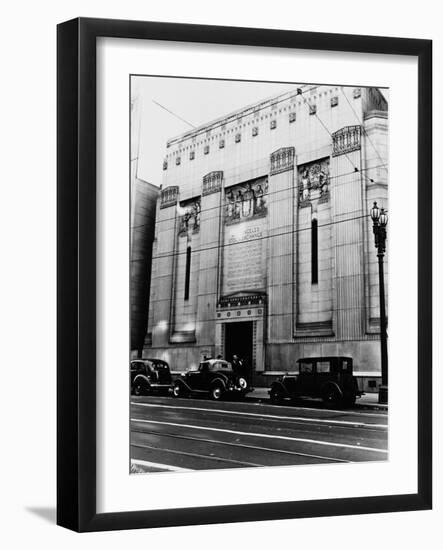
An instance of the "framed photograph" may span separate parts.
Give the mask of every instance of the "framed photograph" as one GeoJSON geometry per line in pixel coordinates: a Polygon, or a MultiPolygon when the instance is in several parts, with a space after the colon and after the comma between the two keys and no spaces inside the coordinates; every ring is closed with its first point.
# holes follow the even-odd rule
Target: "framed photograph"
{"type": "Polygon", "coordinates": [[[429,509],[432,505],[432,305],[431,40],[80,18],[58,25],[58,524],[77,531],[92,531],[429,509]]]}

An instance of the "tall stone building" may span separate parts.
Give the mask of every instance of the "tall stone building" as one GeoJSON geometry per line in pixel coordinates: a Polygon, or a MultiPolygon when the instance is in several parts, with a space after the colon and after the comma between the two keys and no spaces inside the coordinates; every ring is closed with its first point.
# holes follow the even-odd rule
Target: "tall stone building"
{"type": "Polygon", "coordinates": [[[380,376],[378,274],[369,209],[374,201],[387,208],[387,185],[388,105],[382,93],[376,88],[342,88],[331,86],[301,86],[286,93],[236,111],[168,141],[163,168],[164,179],[157,207],[148,330],[144,354],[165,358],[176,371],[197,365],[202,356],[243,357],[256,375],[256,383],[263,383],[267,374],[295,370],[297,358],[309,356],[344,355],[353,357],[355,371],[365,389],[375,388],[380,376]]]}
{"type": "Polygon", "coordinates": [[[141,357],[147,329],[152,255],[152,246],[154,238],[156,205],[160,192],[159,188],[150,183],[138,178],[139,136],[139,127],[141,116],[141,107],[139,98],[135,96],[131,103],[131,201],[130,260],[130,285],[131,313],[130,317],[131,335],[131,357],[141,357]]]}

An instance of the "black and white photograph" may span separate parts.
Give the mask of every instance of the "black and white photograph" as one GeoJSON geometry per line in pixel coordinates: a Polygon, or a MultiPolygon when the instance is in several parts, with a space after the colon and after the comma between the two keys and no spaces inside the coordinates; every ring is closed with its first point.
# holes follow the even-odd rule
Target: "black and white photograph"
{"type": "Polygon", "coordinates": [[[143,474],[237,468],[278,467],[389,461],[388,367],[389,255],[389,89],[336,83],[312,83],[224,80],[131,74],[129,84],[130,108],[130,259],[130,347],[128,351],[130,416],[130,474],[143,474]]]}
{"type": "Polygon", "coordinates": [[[342,0],[308,3],[280,0],[270,3],[182,1],[155,2],[87,0],[24,2],[4,5],[2,113],[2,335],[2,548],[20,550],[43,546],[48,550],[122,549],[177,550],[278,549],[376,550],[438,548],[443,522],[443,484],[438,482],[442,453],[443,313],[443,246],[443,186],[432,178],[442,150],[443,38],[437,2],[426,0],[412,7],[376,0],[363,5],[342,0]]]}

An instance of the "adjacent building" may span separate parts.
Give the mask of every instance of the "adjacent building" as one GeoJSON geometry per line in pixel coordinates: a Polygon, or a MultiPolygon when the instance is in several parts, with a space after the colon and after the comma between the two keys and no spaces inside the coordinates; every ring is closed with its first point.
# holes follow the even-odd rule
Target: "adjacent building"
{"type": "Polygon", "coordinates": [[[130,295],[131,357],[142,357],[145,336],[147,331],[152,253],[152,246],[154,238],[156,205],[160,192],[159,188],[150,183],[138,178],[139,138],[139,133],[141,114],[140,99],[136,96],[131,102],[131,171],[130,246],[130,295]]]}
{"type": "Polygon", "coordinates": [[[384,95],[377,88],[348,88],[306,85],[242,109],[169,140],[167,144],[163,168],[164,177],[156,212],[148,327],[144,355],[165,358],[174,370],[183,370],[197,365],[203,356],[243,357],[260,385],[277,373],[295,370],[297,358],[324,355],[348,355],[354,358],[354,368],[364,390],[376,389],[380,375],[378,273],[369,210],[375,200],[386,209],[388,196],[388,106],[384,95]]]}

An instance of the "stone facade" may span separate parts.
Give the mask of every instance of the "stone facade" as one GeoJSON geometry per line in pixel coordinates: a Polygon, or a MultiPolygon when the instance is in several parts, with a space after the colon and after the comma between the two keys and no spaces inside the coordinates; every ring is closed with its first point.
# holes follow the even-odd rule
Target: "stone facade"
{"type": "Polygon", "coordinates": [[[302,86],[284,94],[238,111],[168,141],[164,165],[162,191],[157,206],[148,329],[144,355],[165,358],[174,370],[182,370],[197,365],[202,356],[221,354],[229,360],[233,353],[243,355],[260,384],[278,372],[294,370],[296,360],[304,356],[331,355],[350,355],[366,389],[379,381],[380,363],[377,260],[372,238],[372,222],[367,214],[374,200],[387,208],[387,152],[388,134],[387,103],[380,91],[372,88],[342,88],[327,86],[302,86]]]}

